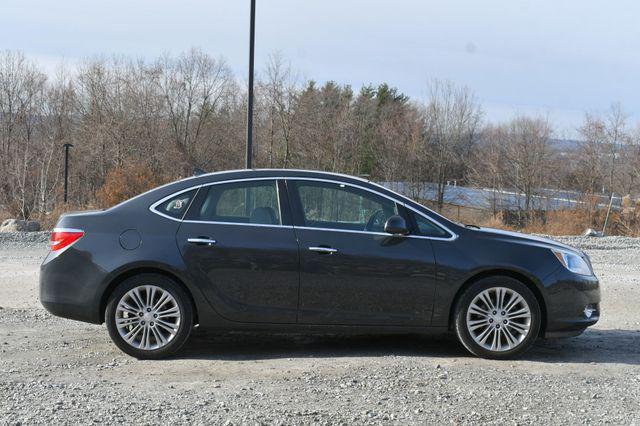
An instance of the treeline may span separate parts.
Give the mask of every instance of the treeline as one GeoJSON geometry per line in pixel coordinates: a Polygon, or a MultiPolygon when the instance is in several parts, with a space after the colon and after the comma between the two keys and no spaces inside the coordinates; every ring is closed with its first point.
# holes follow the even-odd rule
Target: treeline
{"type": "MultiPolygon", "coordinates": [[[[150,62],[126,58],[92,59],[73,69],[61,69],[51,77],[20,53],[8,51],[0,54],[0,205],[10,216],[35,219],[60,208],[62,201],[63,144],[72,143],[68,203],[76,207],[107,206],[160,183],[191,175],[195,169],[212,171],[244,167],[246,108],[246,92],[239,76],[234,75],[224,59],[212,57],[197,49],[175,56],[167,55],[150,62]]],[[[410,182],[417,189],[423,181],[438,184],[436,208],[443,206],[447,182],[516,191],[526,198],[523,210],[533,209],[530,200],[543,188],[574,189],[588,196],[606,193],[637,195],[640,172],[640,144],[619,105],[603,116],[586,115],[580,133],[583,140],[576,149],[561,153],[552,143],[553,129],[545,118],[520,116],[506,123],[485,123],[481,107],[471,90],[438,80],[431,83],[426,101],[418,102],[385,83],[356,89],[333,82],[321,84],[300,78],[280,55],[272,55],[261,71],[257,82],[254,127],[254,167],[307,168],[369,176],[373,180],[410,182]]]]}

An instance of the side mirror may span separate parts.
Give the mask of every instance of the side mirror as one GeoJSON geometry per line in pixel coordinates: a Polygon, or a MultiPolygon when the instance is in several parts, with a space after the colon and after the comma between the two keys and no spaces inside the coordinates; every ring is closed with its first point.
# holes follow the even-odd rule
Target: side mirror
{"type": "Polygon", "coordinates": [[[408,234],[409,232],[406,222],[401,216],[397,215],[392,215],[386,222],[384,228],[384,232],[398,236],[403,236],[408,234]]]}

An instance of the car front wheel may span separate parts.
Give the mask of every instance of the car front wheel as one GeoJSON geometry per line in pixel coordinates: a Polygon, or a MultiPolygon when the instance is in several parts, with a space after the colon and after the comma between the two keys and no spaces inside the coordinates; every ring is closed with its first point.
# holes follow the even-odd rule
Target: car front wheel
{"type": "Polygon", "coordinates": [[[472,285],[463,293],[456,306],[455,313],[455,329],[460,342],[472,353],[482,358],[503,359],[513,358],[520,355],[532,346],[539,334],[541,322],[541,313],[539,304],[535,296],[527,286],[518,280],[508,277],[489,277],[478,281],[472,285]]]}
{"type": "Polygon", "coordinates": [[[157,274],[140,274],[125,280],[113,292],[106,307],[105,320],[111,339],[123,352],[140,359],[157,359],[167,357],[181,348],[189,336],[193,322],[193,310],[190,300],[185,292],[176,282],[165,276],[157,274]]]}

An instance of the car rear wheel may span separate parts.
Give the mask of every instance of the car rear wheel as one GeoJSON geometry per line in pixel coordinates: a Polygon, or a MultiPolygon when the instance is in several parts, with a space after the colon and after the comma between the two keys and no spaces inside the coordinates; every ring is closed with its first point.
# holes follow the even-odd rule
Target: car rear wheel
{"type": "Polygon", "coordinates": [[[460,342],[472,353],[480,357],[496,359],[507,359],[521,355],[532,346],[539,334],[541,322],[540,306],[535,296],[527,286],[518,280],[508,277],[489,277],[478,281],[469,287],[461,296],[456,306],[455,313],[455,329],[460,342]]]}
{"type": "Polygon", "coordinates": [[[157,274],[140,274],[127,279],[120,284],[112,294],[106,307],[105,320],[111,339],[123,352],[140,359],[157,359],[166,357],[178,351],[189,337],[193,322],[193,309],[189,298],[182,288],[173,280],[165,276],[157,274]]]}

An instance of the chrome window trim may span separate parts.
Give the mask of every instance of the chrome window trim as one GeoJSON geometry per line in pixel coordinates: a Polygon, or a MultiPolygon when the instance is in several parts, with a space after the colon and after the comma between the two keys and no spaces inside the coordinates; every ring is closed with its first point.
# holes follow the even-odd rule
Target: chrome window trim
{"type": "Polygon", "coordinates": [[[181,190],[169,195],[154,203],[148,208],[151,212],[168,219],[179,222],[182,222],[185,214],[187,213],[198,193],[200,188],[204,185],[199,185],[181,190]],[[197,190],[196,193],[190,202],[189,205],[180,219],[167,215],[157,210],[156,207],[161,204],[174,197],[193,190],[197,190]]]}
{"type": "MultiPolygon", "coordinates": [[[[296,180],[319,181],[351,186],[377,195],[389,199],[418,214],[427,220],[435,224],[446,231],[452,236],[448,237],[436,237],[416,235],[408,235],[405,237],[425,239],[447,241],[452,241],[458,238],[458,235],[447,227],[427,216],[413,207],[395,198],[363,186],[347,182],[328,179],[307,177],[289,177],[284,180],[296,180]]],[[[391,234],[366,231],[355,231],[330,228],[324,228],[304,227],[296,226],[295,229],[317,229],[360,233],[366,233],[376,235],[384,235],[388,236],[391,234]]],[[[365,181],[366,182],[377,186],[386,189],[386,188],[371,182],[365,181]]],[[[392,191],[390,191],[397,195],[408,200],[411,200],[392,191]]]]}
{"type": "MultiPolygon", "coordinates": [[[[214,224],[219,225],[227,225],[282,228],[295,229],[318,230],[364,234],[389,236],[391,234],[385,233],[367,231],[347,230],[286,225],[253,224],[248,223],[205,221],[177,219],[159,212],[155,209],[158,205],[175,196],[192,190],[215,185],[249,181],[272,180],[276,182],[276,186],[281,224],[282,222],[282,215],[280,199],[280,188],[277,184],[277,180],[290,180],[317,181],[349,186],[363,190],[393,201],[412,211],[446,231],[452,236],[448,237],[436,237],[416,235],[408,235],[404,238],[424,239],[446,241],[453,241],[457,239],[458,235],[450,229],[436,220],[431,218],[405,202],[385,194],[363,186],[349,182],[317,177],[287,176],[271,176],[267,177],[254,177],[235,179],[231,179],[215,182],[205,183],[184,189],[171,194],[152,204],[149,208],[150,211],[158,215],[177,222],[214,224]]],[[[379,187],[392,193],[403,200],[407,200],[413,203],[411,199],[373,182],[347,175],[334,173],[330,173],[331,175],[359,180],[366,183],[379,187]]],[[[216,172],[205,175],[199,175],[198,177],[214,175],[227,172],[216,172]]],[[[307,172],[303,170],[293,170],[291,171],[307,172]]]]}
{"type": "Polygon", "coordinates": [[[275,179],[276,195],[278,208],[279,216],[279,225],[283,227],[283,222],[282,207],[281,203],[280,190],[279,179],[275,179]]]}
{"type": "Polygon", "coordinates": [[[283,228],[292,229],[295,227],[291,225],[282,225],[262,224],[250,223],[230,222],[210,221],[188,220],[182,220],[181,222],[185,223],[202,224],[224,225],[239,226],[263,227],[274,228],[283,228]]]}
{"type": "MultiPolygon", "coordinates": [[[[252,169],[237,169],[213,172],[206,173],[187,177],[179,180],[179,182],[182,182],[205,177],[209,177],[224,174],[235,174],[249,171],[256,172],[260,171],[275,172],[281,173],[284,169],[286,172],[299,173],[310,173],[316,172],[337,177],[349,178],[361,181],[367,183],[373,183],[373,182],[363,178],[342,173],[321,171],[320,170],[298,169],[288,169],[266,168],[254,168],[252,169]]],[[[275,179],[279,179],[296,178],[294,177],[286,177],[280,176],[275,179]]],[[[249,180],[256,179],[263,179],[261,178],[250,178],[243,178],[249,180]]],[[[165,186],[173,184],[173,182],[161,186],[165,186]]],[[[240,181],[244,179],[236,179],[240,181]]],[[[373,184],[380,186],[382,186],[377,184],[373,184]]],[[[207,183],[202,185],[208,185],[207,183]]]]}
{"type": "Polygon", "coordinates": [[[302,226],[295,226],[294,229],[309,230],[323,231],[336,232],[348,233],[363,234],[374,235],[390,237],[392,235],[388,233],[380,232],[369,231],[351,230],[347,229],[329,228],[316,227],[302,226]]]}
{"type": "MultiPolygon", "coordinates": [[[[220,224],[242,225],[251,226],[276,227],[283,227],[292,228],[292,225],[282,225],[282,210],[279,186],[277,182],[283,178],[277,177],[257,177],[253,178],[236,179],[207,183],[198,185],[185,189],[181,190],[169,195],[154,203],[149,208],[150,211],[161,216],[178,222],[195,223],[220,224]],[[257,224],[234,222],[208,221],[192,220],[184,220],[184,215],[179,219],[172,217],[161,212],[156,209],[157,206],[170,199],[183,193],[196,189],[200,190],[202,188],[222,184],[228,184],[247,181],[260,181],[263,180],[273,180],[275,185],[278,208],[280,224],[278,225],[262,224],[257,224]]],[[[194,196],[185,212],[185,216],[196,197],[194,196]]]]}
{"type": "MultiPolygon", "coordinates": [[[[388,191],[400,198],[411,203],[416,203],[416,201],[391,189],[372,181],[367,181],[372,185],[377,187],[388,191]]],[[[457,237],[457,235],[451,231],[451,230],[434,219],[426,216],[425,214],[410,206],[404,206],[410,209],[419,214],[428,220],[439,225],[441,227],[457,237]]],[[[421,206],[430,211],[430,213],[442,219],[450,220],[438,213],[424,206],[421,206]]]]}
{"type": "MultiPolygon", "coordinates": [[[[310,227],[302,226],[295,226],[294,229],[311,230],[316,231],[337,232],[348,233],[363,234],[380,236],[387,237],[393,237],[394,235],[387,233],[383,232],[365,231],[354,230],[331,228],[310,227]]],[[[427,239],[433,239],[437,237],[433,237],[414,235],[403,235],[395,238],[427,239]]]]}

